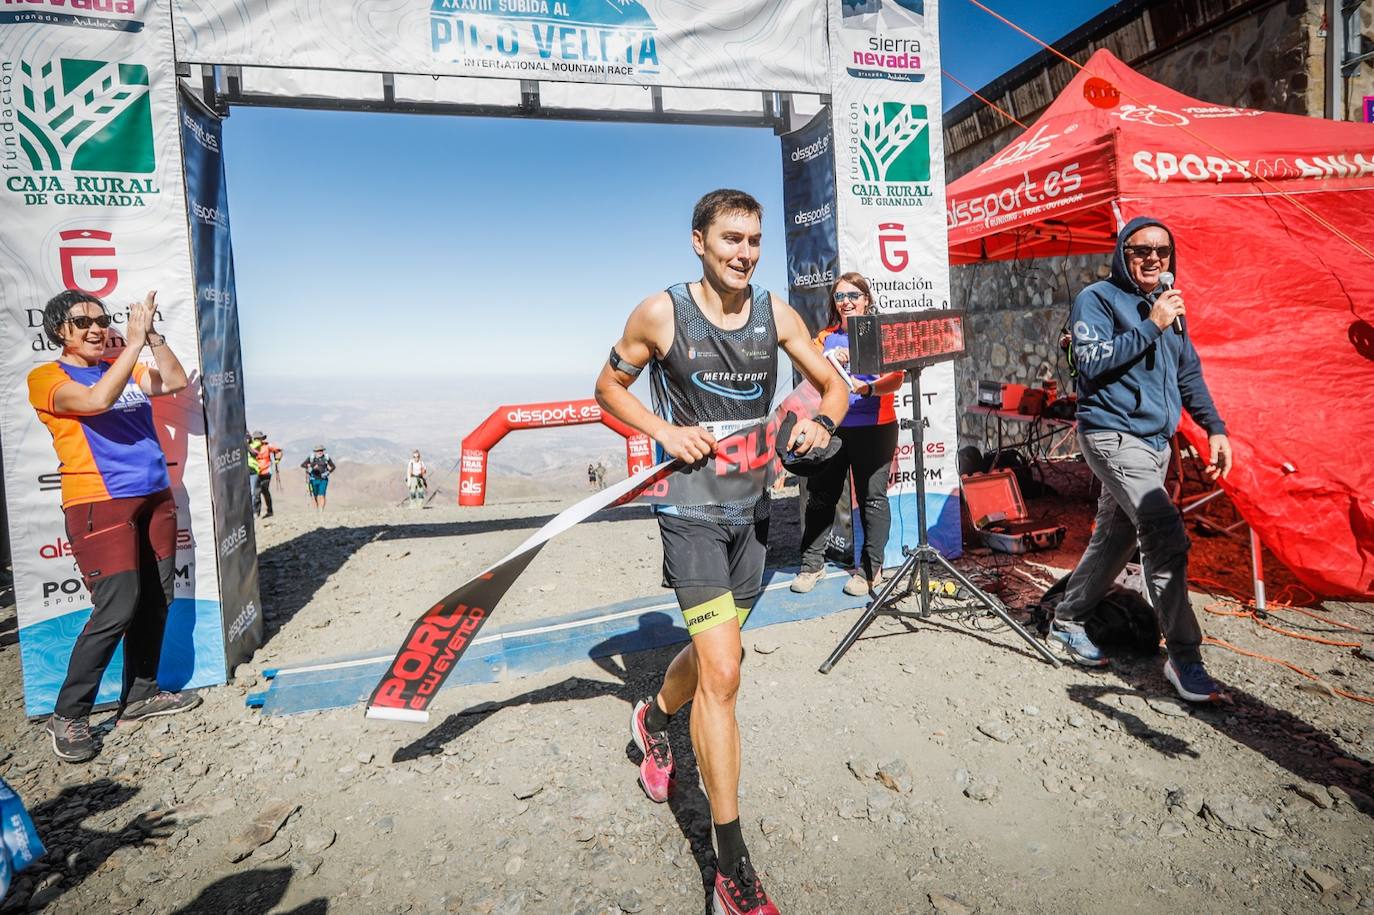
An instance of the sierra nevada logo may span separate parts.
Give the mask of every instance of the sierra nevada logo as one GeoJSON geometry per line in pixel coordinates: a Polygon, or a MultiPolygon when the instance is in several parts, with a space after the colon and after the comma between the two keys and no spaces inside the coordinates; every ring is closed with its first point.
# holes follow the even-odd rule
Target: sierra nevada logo
{"type": "Polygon", "coordinates": [[[895,102],[882,102],[874,104],[851,103],[848,126],[851,161],[850,177],[856,180],[850,189],[863,205],[884,204],[902,206],[921,206],[930,195],[931,161],[929,119],[926,106],[895,102]]]}
{"type": "Polygon", "coordinates": [[[845,71],[852,77],[862,79],[882,79],[904,82],[922,82],[925,77],[921,71],[921,44],[918,38],[895,38],[880,34],[868,36],[866,47],[852,49],[850,64],[845,71]]]}
{"type": "Polygon", "coordinates": [[[655,23],[639,0],[432,0],[430,20],[431,49],[435,59],[477,69],[528,71],[562,75],[615,76],[647,76],[660,74],[655,23]]]}
{"type": "Polygon", "coordinates": [[[135,0],[0,0],[0,25],[29,24],[68,26],[109,31],[140,32],[144,23],[133,17],[137,15],[135,0]]]}
{"type": "MultiPolygon", "coordinates": [[[[141,65],[61,57],[43,64],[19,61],[17,106],[13,110],[18,123],[19,148],[31,174],[7,176],[4,184],[9,191],[21,195],[24,205],[41,205],[114,207],[143,206],[145,196],[160,193],[152,174],[156,169],[148,69],[141,65]]],[[[8,171],[19,170],[17,165],[6,160],[3,167],[8,171]]]]}
{"type": "Polygon", "coordinates": [[[901,24],[909,24],[913,17],[925,17],[925,0],[842,0],[841,5],[842,25],[851,28],[871,28],[873,17],[890,17],[895,19],[901,24]]]}

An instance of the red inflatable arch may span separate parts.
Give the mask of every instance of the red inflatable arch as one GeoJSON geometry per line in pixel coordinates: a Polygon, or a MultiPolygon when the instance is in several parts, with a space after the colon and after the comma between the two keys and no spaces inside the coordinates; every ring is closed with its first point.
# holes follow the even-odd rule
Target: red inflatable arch
{"type": "Polygon", "coordinates": [[[652,465],[650,442],[648,437],[604,413],[593,399],[501,406],[462,440],[461,463],[458,504],[463,507],[484,505],[489,451],[512,430],[556,427],[597,423],[605,425],[625,438],[627,469],[631,476],[652,465]]]}

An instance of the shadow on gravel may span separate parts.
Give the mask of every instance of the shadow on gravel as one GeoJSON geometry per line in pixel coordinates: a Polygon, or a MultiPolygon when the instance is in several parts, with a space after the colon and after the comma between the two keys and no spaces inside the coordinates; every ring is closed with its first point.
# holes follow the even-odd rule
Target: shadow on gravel
{"type": "Polygon", "coordinates": [[[17,618],[13,615],[9,615],[0,620],[0,647],[5,647],[11,645],[16,644],[18,640],[17,629],[17,618]]]}
{"type": "MultiPolygon", "coordinates": [[[[1223,684],[1232,701],[1192,708],[1192,717],[1205,723],[1232,740],[1260,754],[1300,778],[1313,783],[1345,790],[1362,813],[1374,818],[1374,764],[1348,753],[1329,735],[1291,713],[1275,707],[1249,693],[1223,684]]],[[[1075,685],[1068,688],[1070,698],[1096,712],[1120,720],[1128,733],[1165,755],[1199,758],[1199,753],[1179,738],[1163,735],[1123,709],[1105,705],[1101,697],[1111,694],[1174,697],[1173,689],[1162,676],[1160,661],[1127,661],[1113,664],[1112,670],[1127,686],[1075,685]]]]}
{"type": "MultiPolygon", "coordinates": [[[[259,556],[259,583],[265,610],[265,644],[311,601],[319,588],[361,548],[373,542],[394,542],[477,535],[514,530],[536,530],[556,516],[540,515],[528,517],[451,522],[392,525],[382,524],[353,527],[321,527],[264,550],[259,556]]],[[[646,506],[604,510],[591,517],[591,521],[641,520],[649,512],[646,506]]]]}
{"type": "MultiPolygon", "coordinates": [[[[869,629],[855,642],[855,646],[874,640],[920,634],[922,623],[936,630],[969,637],[991,648],[1017,656],[1026,662],[1048,666],[1048,662],[1035,653],[1008,627],[990,613],[978,606],[957,606],[933,610],[930,616],[923,619],[919,614],[919,604],[916,594],[899,600],[897,612],[882,613],[869,629]],[[881,619],[894,619],[902,625],[903,631],[873,631],[881,619]],[[1011,641],[1004,641],[992,636],[999,635],[1011,641]]],[[[855,610],[845,619],[850,627],[857,621],[862,610],[855,610]]],[[[913,651],[934,650],[927,646],[913,651]]]]}
{"type": "MultiPolygon", "coordinates": [[[[240,915],[264,915],[273,910],[285,895],[293,875],[291,867],[256,869],[235,874],[219,879],[202,890],[195,900],[183,907],[174,910],[174,915],[219,915],[226,912],[234,912],[240,915]]],[[[280,915],[322,915],[328,911],[328,902],[323,898],[316,898],[298,907],[288,910],[281,910],[280,915]]]]}
{"type": "MultiPolygon", "coordinates": [[[[28,808],[36,829],[49,851],[43,862],[60,868],[65,875],[60,887],[63,893],[74,888],[102,867],[114,852],[122,848],[152,846],[155,840],[166,840],[174,829],[174,820],[156,812],[145,812],[131,819],[123,827],[103,830],[83,825],[90,820],[107,820],[104,814],[122,806],[138,794],[141,790],[104,777],[88,783],[64,788],[58,796],[28,808]],[[56,861],[57,849],[72,861],[69,865],[56,861]]],[[[46,900],[51,905],[60,895],[46,900]]]]}
{"type": "Polygon", "coordinates": [[[1174,759],[1183,758],[1198,759],[1202,756],[1184,739],[1157,730],[1137,716],[1123,708],[1107,704],[1104,699],[1109,696],[1138,696],[1143,700],[1154,694],[1129,687],[1103,686],[1092,686],[1077,684],[1069,687],[1068,694],[1073,701],[1106,718],[1118,720],[1127,732],[1163,755],[1174,759]]]}
{"type": "MultiPolygon", "coordinates": [[[[668,636],[685,643],[688,634],[669,614],[654,612],[641,617],[639,631],[615,636],[595,645],[588,653],[595,664],[621,682],[611,682],[574,677],[497,702],[482,703],[452,714],[429,732],[394,753],[392,763],[440,754],[447,744],[465,735],[502,710],[525,705],[594,699],[613,696],[625,702],[626,757],[630,764],[607,777],[633,780],[642,755],[628,737],[630,713],[636,700],[656,693],[669,662],[684,647],[681,643],[647,651],[628,650],[643,645],[647,634],[661,641],[668,636]]],[[[701,873],[704,909],[709,912],[709,894],[714,884],[714,853],[711,834],[709,804],[701,788],[696,761],[691,745],[688,708],[674,716],[669,729],[675,764],[675,787],[668,803],[701,873]]]]}

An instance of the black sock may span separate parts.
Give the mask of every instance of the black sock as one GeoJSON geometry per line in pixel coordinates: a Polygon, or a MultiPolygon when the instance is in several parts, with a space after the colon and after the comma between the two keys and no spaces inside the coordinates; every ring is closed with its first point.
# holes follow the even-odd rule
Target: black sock
{"type": "Polygon", "coordinates": [[[729,878],[736,878],[739,863],[746,858],[748,853],[743,838],[739,817],[729,823],[714,825],[717,846],[718,870],[729,878]]]}
{"type": "Polygon", "coordinates": [[[645,714],[645,726],[651,732],[662,732],[668,728],[671,716],[659,708],[657,696],[650,700],[648,709],[645,714]]]}

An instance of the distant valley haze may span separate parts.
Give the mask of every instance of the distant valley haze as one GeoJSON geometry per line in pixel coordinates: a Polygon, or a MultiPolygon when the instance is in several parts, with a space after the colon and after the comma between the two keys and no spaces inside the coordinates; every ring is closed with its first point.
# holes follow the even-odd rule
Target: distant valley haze
{"type": "MultiPolygon", "coordinates": [[[[285,451],[283,464],[297,466],[316,444],[324,444],[335,461],[401,468],[416,447],[433,472],[447,471],[459,458],[461,440],[499,406],[520,403],[575,400],[592,397],[597,364],[584,373],[537,374],[515,371],[502,375],[461,375],[394,377],[321,376],[299,377],[246,373],[245,386],[248,431],[261,429],[285,451]]],[[[531,477],[574,468],[599,460],[623,473],[624,449],[621,437],[600,424],[544,430],[512,431],[491,453],[490,473],[531,477]]],[[[641,381],[638,393],[645,395],[648,387],[641,381]]]]}

